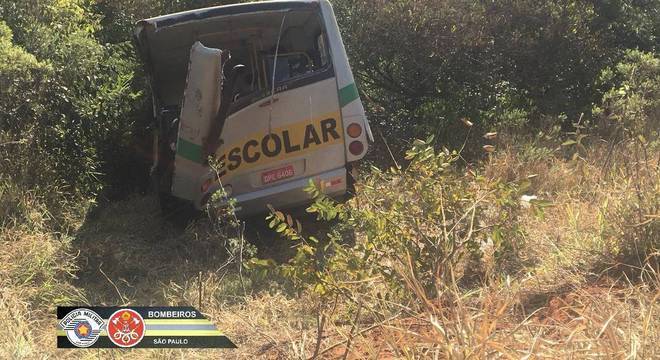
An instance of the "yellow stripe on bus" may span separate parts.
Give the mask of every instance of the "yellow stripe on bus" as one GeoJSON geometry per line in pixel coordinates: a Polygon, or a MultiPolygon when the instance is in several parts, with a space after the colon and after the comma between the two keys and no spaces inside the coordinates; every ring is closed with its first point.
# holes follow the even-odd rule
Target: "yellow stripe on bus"
{"type": "Polygon", "coordinates": [[[343,143],[343,129],[340,112],[332,112],[313,119],[306,119],[278,128],[274,128],[270,134],[262,130],[254,133],[243,139],[238,140],[232,139],[232,143],[225,143],[216,151],[216,158],[220,164],[217,170],[219,177],[226,182],[231,178],[248,170],[266,164],[320,150],[326,146],[343,143]]]}

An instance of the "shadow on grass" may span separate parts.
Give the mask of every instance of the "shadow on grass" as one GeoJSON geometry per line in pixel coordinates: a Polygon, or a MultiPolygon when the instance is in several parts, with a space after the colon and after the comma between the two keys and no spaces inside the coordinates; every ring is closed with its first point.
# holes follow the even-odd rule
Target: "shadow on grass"
{"type": "MultiPolygon", "coordinates": [[[[238,263],[226,264],[229,257],[226,247],[226,237],[214,230],[209,221],[202,215],[192,221],[185,227],[164,219],[161,215],[157,200],[153,197],[136,195],[107,205],[92,212],[76,235],[74,246],[79,252],[77,259],[78,267],[76,285],[86,292],[88,303],[98,305],[113,305],[129,303],[133,305],[174,305],[178,302],[186,302],[185,289],[190,289],[199,279],[200,273],[203,278],[211,277],[222,279],[219,283],[225,287],[221,292],[230,297],[243,290],[247,281],[251,291],[259,287],[252,279],[237,279],[238,263]]],[[[282,243],[276,240],[263,222],[255,218],[247,222],[246,240],[258,245],[259,256],[279,257],[282,243]],[[279,246],[268,246],[269,241],[279,246]]]]}

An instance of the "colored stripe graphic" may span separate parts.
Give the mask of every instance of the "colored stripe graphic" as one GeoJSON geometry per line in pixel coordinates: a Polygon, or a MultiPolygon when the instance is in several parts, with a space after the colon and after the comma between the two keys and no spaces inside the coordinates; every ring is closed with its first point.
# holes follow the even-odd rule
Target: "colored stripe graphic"
{"type": "MultiPolygon", "coordinates": [[[[160,325],[146,325],[145,332],[145,336],[223,336],[223,333],[216,329],[216,327],[210,323],[207,325],[188,325],[184,324],[180,325],[176,324],[160,325]]],[[[58,327],[57,336],[66,336],[66,331],[58,327]]],[[[102,330],[99,336],[107,336],[106,330],[102,330]]]]}
{"type": "Polygon", "coordinates": [[[146,331],[148,332],[151,330],[214,330],[216,329],[214,325],[209,323],[208,325],[183,324],[162,324],[154,325],[146,324],[146,331]]]}
{"type": "Polygon", "coordinates": [[[212,331],[204,330],[146,330],[145,336],[224,336],[221,332],[217,330],[210,330],[212,331]]]}
{"type": "Polygon", "coordinates": [[[179,137],[177,143],[177,155],[181,156],[186,159],[200,164],[203,163],[202,156],[202,149],[201,145],[196,144],[179,137]]]}
{"type": "Polygon", "coordinates": [[[206,319],[145,319],[145,323],[149,328],[149,325],[170,324],[180,325],[181,324],[201,324],[203,325],[212,323],[206,319]]]}
{"type": "MultiPolygon", "coordinates": [[[[189,330],[181,329],[167,329],[163,330],[159,329],[146,329],[145,336],[224,336],[223,333],[216,329],[210,329],[206,330],[202,329],[189,330]]],[[[63,330],[57,330],[57,336],[66,336],[66,332],[63,330]]],[[[107,336],[107,333],[104,329],[100,334],[101,337],[107,336]]]]}
{"type": "MultiPolygon", "coordinates": [[[[123,334],[117,327],[111,329],[109,319],[115,318],[115,312],[124,309],[131,310],[140,315],[143,322],[143,337],[130,347],[140,348],[236,348],[235,344],[208,319],[203,314],[191,307],[134,307],[130,308],[108,307],[89,307],[84,315],[80,315],[80,307],[57,307],[58,322],[56,326],[57,348],[74,348],[84,346],[91,348],[118,348],[117,341],[109,338],[112,333],[117,340],[117,334],[123,334]],[[92,331],[97,331],[96,338],[88,340],[89,345],[82,342],[86,340],[73,333],[74,327],[80,322],[78,317],[87,322],[95,321],[102,324],[92,331]],[[88,314],[93,312],[96,317],[92,318],[88,314]]],[[[125,334],[127,330],[123,330],[125,334]]]]}
{"type": "Polygon", "coordinates": [[[344,107],[353,101],[359,98],[358,90],[355,84],[356,83],[352,83],[339,90],[339,101],[340,107],[344,107]]]}

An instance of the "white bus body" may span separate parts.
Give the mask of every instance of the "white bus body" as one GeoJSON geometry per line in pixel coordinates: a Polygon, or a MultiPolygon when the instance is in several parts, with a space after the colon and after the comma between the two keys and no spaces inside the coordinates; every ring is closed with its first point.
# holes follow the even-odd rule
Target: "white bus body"
{"type": "Polygon", "coordinates": [[[203,207],[214,192],[224,186],[231,197],[237,199],[237,209],[242,216],[266,211],[268,204],[280,209],[305,204],[310,198],[303,190],[311,179],[328,195],[339,198],[347,194],[351,183],[349,171],[352,163],[364,157],[372,136],[354,80],[331,5],[327,0],[300,0],[296,1],[271,1],[215,7],[167,15],[140,21],[136,31],[136,40],[150,79],[158,128],[154,168],[160,194],[191,202],[198,209],[203,207]],[[208,157],[217,160],[218,167],[209,166],[208,157]]]}

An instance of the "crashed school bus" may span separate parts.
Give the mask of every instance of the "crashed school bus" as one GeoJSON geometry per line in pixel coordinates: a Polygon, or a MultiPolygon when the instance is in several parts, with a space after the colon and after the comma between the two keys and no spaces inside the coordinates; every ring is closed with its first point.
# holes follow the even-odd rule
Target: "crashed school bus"
{"type": "Polygon", "coordinates": [[[325,194],[341,199],[350,191],[352,163],[363,158],[373,138],[355,84],[331,5],[327,0],[300,0],[263,2],[214,7],[162,16],[139,21],[136,31],[136,42],[150,79],[158,134],[154,143],[155,163],[152,169],[161,197],[161,203],[167,205],[182,199],[200,209],[206,204],[213,193],[223,187],[229,196],[237,200],[236,210],[242,216],[266,211],[268,203],[279,209],[305,204],[310,198],[303,190],[312,179],[325,194]]]}

